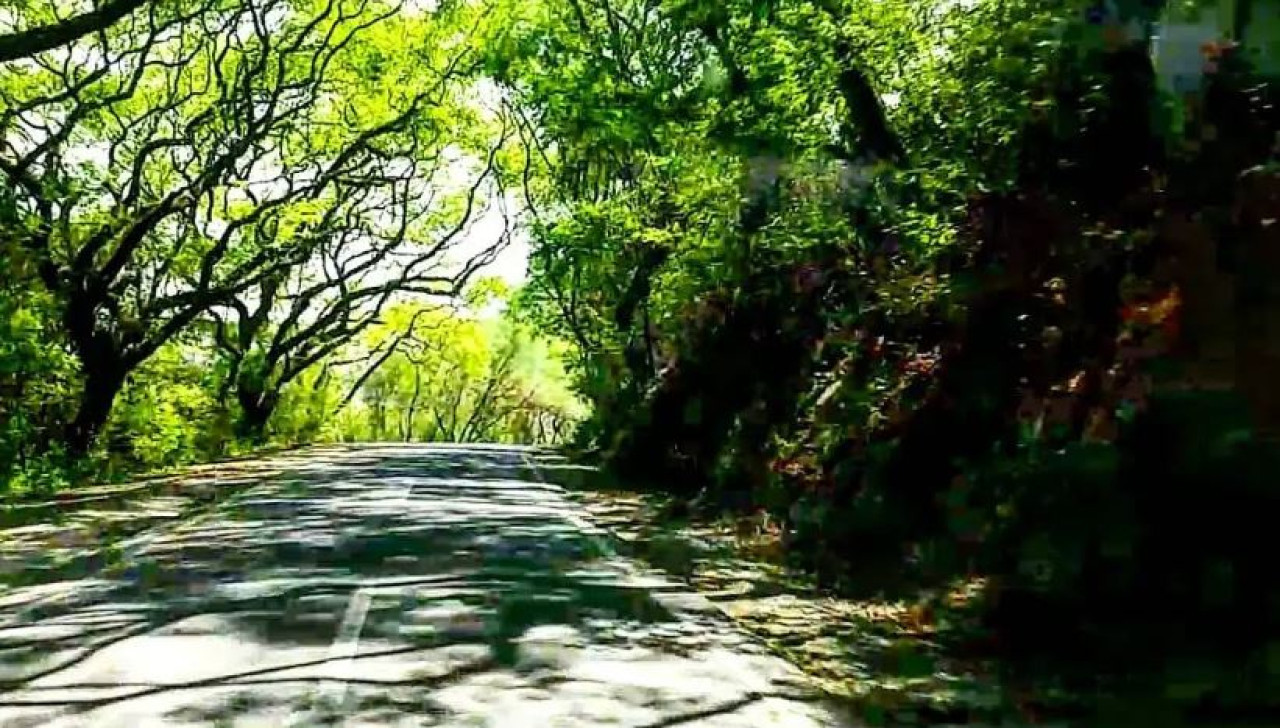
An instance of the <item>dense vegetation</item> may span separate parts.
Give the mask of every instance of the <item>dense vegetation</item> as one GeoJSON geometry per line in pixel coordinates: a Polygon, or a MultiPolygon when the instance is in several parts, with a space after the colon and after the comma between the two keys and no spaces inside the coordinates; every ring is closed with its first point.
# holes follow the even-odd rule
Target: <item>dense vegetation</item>
{"type": "Polygon", "coordinates": [[[573,373],[593,412],[578,441],[616,470],[709,509],[763,510],[782,522],[793,558],[833,585],[882,591],[905,579],[939,586],[955,576],[987,576],[988,623],[1007,652],[1090,659],[1086,685],[1188,655],[1233,653],[1230,672],[1182,677],[1190,700],[1216,706],[1275,695],[1273,571],[1251,543],[1277,505],[1273,325],[1276,316],[1277,116],[1269,88],[1230,42],[1203,47],[1203,78],[1176,93],[1155,72],[1148,44],[1149,22],[1194,11],[1193,4],[1070,2],[639,2],[572,0],[527,8],[504,28],[493,73],[513,91],[533,169],[524,186],[533,219],[531,275],[523,296],[535,318],[574,344],[573,373]]]}
{"type": "Polygon", "coordinates": [[[798,563],[836,586],[884,588],[878,573],[938,583],[958,574],[989,576],[993,619],[1009,645],[1052,635],[1063,647],[1140,622],[1112,656],[1149,656],[1169,624],[1218,625],[1207,640],[1240,648],[1244,693],[1266,694],[1269,606],[1277,596],[1263,555],[1250,545],[1276,506],[1277,363],[1277,116],[1269,88],[1231,43],[1207,47],[1202,83],[1185,95],[1157,79],[1147,45],[1150,22],[1196,3],[1059,0],[727,0],[385,3],[380,0],[115,0],[77,17],[34,2],[13,10],[12,32],[0,37],[0,391],[0,462],[11,491],[64,481],[83,468],[156,466],[275,441],[334,439],[573,441],[617,471],[703,507],[772,513],[798,563]],[[517,229],[530,245],[528,281],[512,295],[476,277],[517,229]]]}
{"type": "Polygon", "coordinates": [[[58,485],[84,475],[207,458],[267,442],[342,438],[555,440],[572,417],[573,398],[556,391],[556,356],[519,324],[484,324],[486,299],[506,293],[475,275],[508,244],[513,222],[503,191],[521,167],[509,114],[496,103],[473,103],[484,84],[479,36],[459,32],[483,21],[483,9],[462,5],[428,12],[382,2],[150,2],[110,19],[102,7],[94,28],[57,44],[21,48],[32,33],[64,24],[54,3],[32,3],[14,11],[19,32],[5,37],[5,63],[0,69],[1,187],[0,348],[0,477],[11,492],[58,485]]]}

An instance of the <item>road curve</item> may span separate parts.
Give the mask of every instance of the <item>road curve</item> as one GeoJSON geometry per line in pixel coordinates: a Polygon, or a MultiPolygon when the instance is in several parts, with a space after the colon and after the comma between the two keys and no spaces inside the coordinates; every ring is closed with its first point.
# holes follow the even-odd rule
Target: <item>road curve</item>
{"type": "Polygon", "coordinates": [[[148,728],[154,726],[590,726],[811,727],[852,725],[803,691],[796,671],[726,623],[704,600],[612,553],[606,538],[579,516],[556,482],[568,466],[535,450],[494,446],[376,446],[319,450],[284,473],[253,486],[208,514],[130,538],[112,565],[92,574],[0,593],[0,726],[148,728]]]}

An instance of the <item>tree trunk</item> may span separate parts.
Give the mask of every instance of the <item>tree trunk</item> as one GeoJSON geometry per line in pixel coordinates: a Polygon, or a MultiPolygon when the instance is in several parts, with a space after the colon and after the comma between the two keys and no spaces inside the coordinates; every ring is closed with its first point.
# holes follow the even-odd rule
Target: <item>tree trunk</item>
{"type": "Polygon", "coordinates": [[[123,365],[115,362],[107,363],[91,358],[83,363],[85,373],[84,388],[81,394],[76,416],[67,426],[64,439],[70,455],[76,458],[84,457],[88,454],[109,417],[116,397],[123,388],[127,373],[123,365]]]}
{"type": "Polygon", "coordinates": [[[236,428],[237,437],[254,444],[263,444],[266,440],[266,426],[278,402],[278,398],[274,393],[264,392],[254,387],[242,384],[237,387],[237,396],[241,409],[236,428]]]}
{"type": "Polygon", "coordinates": [[[411,442],[414,438],[414,426],[416,418],[418,405],[421,394],[421,371],[415,367],[414,374],[414,387],[413,394],[408,407],[405,419],[405,427],[402,433],[402,440],[405,442],[411,442]]]}
{"type": "Polygon", "coordinates": [[[379,398],[371,407],[370,421],[371,439],[376,442],[382,441],[386,430],[386,403],[379,398]]]}

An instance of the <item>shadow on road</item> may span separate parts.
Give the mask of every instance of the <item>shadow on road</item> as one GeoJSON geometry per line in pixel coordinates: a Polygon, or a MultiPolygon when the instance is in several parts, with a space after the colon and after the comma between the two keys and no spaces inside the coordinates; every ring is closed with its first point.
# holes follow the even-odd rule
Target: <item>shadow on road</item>
{"type": "Polygon", "coordinates": [[[94,574],[66,575],[0,596],[0,719],[5,726],[372,725],[833,725],[834,718],[795,695],[788,669],[710,614],[679,610],[673,586],[631,570],[574,513],[557,486],[538,481],[529,466],[534,453],[507,448],[389,446],[323,454],[241,495],[215,513],[138,538],[94,574]]]}

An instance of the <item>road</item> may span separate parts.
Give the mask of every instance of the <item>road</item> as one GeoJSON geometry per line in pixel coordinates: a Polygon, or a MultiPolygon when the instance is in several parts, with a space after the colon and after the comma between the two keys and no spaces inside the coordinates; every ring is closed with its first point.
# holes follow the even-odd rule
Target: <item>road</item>
{"type": "Polygon", "coordinates": [[[604,535],[580,517],[557,483],[573,469],[562,461],[534,450],[493,446],[372,446],[318,451],[284,473],[254,485],[204,515],[154,529],[123,544],[112,561],[94,573],[9,590],[0,596],[0,726],[106,727],[193,726],[587,726],[813,727],[850,725],[801,689],[797,671],[737,631],[703,599],[613,553],[604,535]]]}

